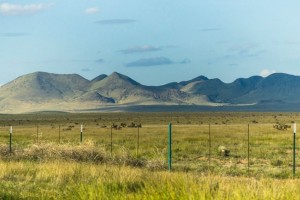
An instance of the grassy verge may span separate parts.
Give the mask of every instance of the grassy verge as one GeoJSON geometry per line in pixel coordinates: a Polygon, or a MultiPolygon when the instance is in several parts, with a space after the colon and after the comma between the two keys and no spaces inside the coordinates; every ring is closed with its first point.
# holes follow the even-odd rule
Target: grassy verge
{"type": "Polygon", "coordinates": [[[300,199],[299,194],[300,190],[299,188],[300,180],[287,180],[259,179],[240,177],[206,176],[194,173],[189,173],[177,172],[171,173],[164,171],[156,171],[126,166],[118,166],[101,164],[83,163],[79,163],[68,161],[57,161],[41,163],[37,162],[11,161],[0,161],[0,198],[3,199],[244,199],[300,199]]]}
{"type": "Polygon", "coordinates": [[[45,143],[29,145],[24,148],[19,147],[15,148],[11,153],[7,145],[0,145],[0,158],[4,161],[9,161],[40,162],[65,161],[83,163],[101,164],[120,165],[137,167],[141,167],[153,170],[162,169],[166,169],[165,159],[162,154],[158,154],[152,159],[147,159],[139,158],[131,155],[128,149],[124,148],[119,148],[117,152],[111,153],[106,150],[104,146],[100,146],[91,141],[88,141],[77,145],[69,143],[61,144],[60,145],[53,143],[45,143]]]}
{"type": "MultiPolygon", "coordinates": [[[[0,199],[300,199],[299,179],[292,180],[292,129],[282,130],[273,129],[273,125],[278,122],[290,124],[298,119],[299,113],[215,113],[145,114],[125,113],[123,114],[63,114],[59,116],[51,115],[0,116],[0,173],[0,199]],[[169,121],[173,122],[173,173],[166,172],[167,125],[169,121]],[[143,127],[139,129],[127,127],[111,132],[110,125],[114,123],[120,123],[142,122],[143,127]],[[12,153],[9,152],[8,144],[9,138],[8,125],[14,125],[12,153]],[[218,151],[219,146],[224,146],[231,151],[228,157],[221,156],[218,151]],[[250,167],[248,175],[248,152],[247,123],[250,123],[249,160],[250,167]],[[84,124],[84,143],[79,142],[80,124],[84,124]],[[211,144],[209,144],[209,127],[207,123],[211,124],[211,144]]],[[[296,177],[300,176],[297,170],[296,177]]],[[[300,161],[297,156],[297,164],[300,161]]]]}

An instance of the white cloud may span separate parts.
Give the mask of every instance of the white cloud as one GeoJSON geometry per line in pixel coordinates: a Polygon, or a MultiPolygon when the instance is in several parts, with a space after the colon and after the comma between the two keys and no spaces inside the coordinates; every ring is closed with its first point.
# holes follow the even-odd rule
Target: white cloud
{"type": "Polygon", "coordinates": [[[21,15],[34,14],[43,10],[44,10],[49,7],[49,5],[43,4],[28,4],[24,5],[18,4],[5,3],[1,3],[0,6],[0,14],[9,15],[21,15]]]}
{"type": "Polygon", "coordinates": [[[265,77],[266,77],[274,73],[276,73],[276,71],[274,70],[265,69],[260,72],[260,76],[265,77]]]}
{"type": "Polygon", "coordinates": [[[90,7],[92,8],[87,8],[85,11],[86,14],[94,14],[99,12],[99,9],[96,7],[90,7]]]}

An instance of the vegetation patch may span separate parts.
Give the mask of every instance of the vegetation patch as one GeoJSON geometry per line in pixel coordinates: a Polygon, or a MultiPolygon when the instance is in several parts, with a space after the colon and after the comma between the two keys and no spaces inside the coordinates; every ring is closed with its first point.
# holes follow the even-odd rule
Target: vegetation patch
{"type": "Polygon", "coordinates": [[[82,144],[77,145],[71,144],[62,144],[58,145],[54,143],[46,143],[36,144],[30,145],[25,148],[18,148],[13,150],[10,154],[8,145],[0,145],[0,158],[4,161],[22,161],[45,162],[54,161],[58,160],[65,161],[78,162],[82,162],[100,164],[108,164],[123,165],[137,167],[142,167],[147,168],[153,170],[162,169],[166,169],[166,164],[162,156],[154,157],[156,158],[146,160],[145,158],[140,157],[138,158],[131,156],[127,149],[123,148],[115,153],[113,154],[105,150],[105,147],[98,146],[93,141],[89,141],[82,144]]]}

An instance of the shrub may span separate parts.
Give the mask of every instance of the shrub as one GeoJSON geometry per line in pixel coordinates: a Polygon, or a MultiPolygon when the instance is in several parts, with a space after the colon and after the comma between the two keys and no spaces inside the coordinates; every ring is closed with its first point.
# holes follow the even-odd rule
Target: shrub
{"type": "Polygon", "coordinates": [[[230,150],[228,149],[224,146],[219,146],[218,148],[218,152],[221,156],[228,157],[230,153],[230,150]]]}

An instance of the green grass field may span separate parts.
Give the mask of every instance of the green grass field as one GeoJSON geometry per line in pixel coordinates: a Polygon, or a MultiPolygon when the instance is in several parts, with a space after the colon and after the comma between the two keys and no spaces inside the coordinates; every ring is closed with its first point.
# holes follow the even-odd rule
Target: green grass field
{"type": "Polygon", "coordinates": [[[297,195],[300,191],[297,186],[300,173],[296,172],[296,179],[293,179],[292,167],[293,131],[289,126],[286,130],[278,130],[272,127],[276,124],[285,124],[291,126],[293,122],[299,122],[299,113],[109,113],[88,113],[74,114],[48,112],[23,115],[0,115],[0,155],[1,181],[0,198],[7,199],[138,199],[300,199],[297,195]],[[169,121],[173,124],[172,132],[173,168],[171,173],[167,171],[167,163],[168,125],[169,121]],[[124,127],[118,130],[110,128],[112,124],[121,125],[121,123],[128,124],[141,124],[142,128],[134,128],[124,127]],[[9,127],[13,125],[12,144],[12,153],[9,152],[9,127]],[[225,146],[230,152],[228,156],[222,156],[218,150],[219,146],[225,146]],[[83,143],[80,142],[80,124],[84,124],[83,137],[83,143]],[[248,123],[250,136],[248,141],[248,123]]]}

